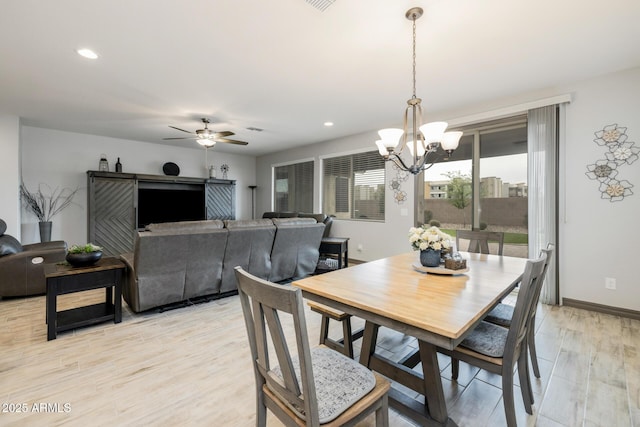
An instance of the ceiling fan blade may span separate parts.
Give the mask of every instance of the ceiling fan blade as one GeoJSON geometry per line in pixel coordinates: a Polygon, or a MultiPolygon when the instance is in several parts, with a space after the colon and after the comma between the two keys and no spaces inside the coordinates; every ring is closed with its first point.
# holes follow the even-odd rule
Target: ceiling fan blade
{"type": "Polygon", "coordinates": [[[234,135],[234,133],[229,131],[222,131],[220,132],[216,132],[214,136],[216,138],[220,138],[228,136],[230,136],[234,135]]]}
{"type": "Polygon", "coordinates": [[[168,126],[171,128],[184,132],[191,134],[192,134],[194,133],[189,131],[173,126],[168,126]]]}
{"type": "Polygon", "coordinates": [[[234,140],[225,138],[216,138],[215,141],[218,142],[222,142],[234,144],[239,145],[248,145],[248,143],[243,141],[234,140]]]}
{"type": "Polygon", "coordinates": [[[195,139],[192,137],[173,137],[171,138],[163,138],[163,140],[176,140],[191,139],[195,139]]]}

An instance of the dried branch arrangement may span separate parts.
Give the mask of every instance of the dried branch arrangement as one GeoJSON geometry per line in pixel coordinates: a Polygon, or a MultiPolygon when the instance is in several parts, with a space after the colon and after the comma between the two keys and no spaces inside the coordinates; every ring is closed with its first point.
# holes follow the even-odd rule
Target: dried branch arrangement
{"type": "Polygon", "coordinates": [[[46,195],[42,190],[42,186],[38,185],[38,190],[34,192],[29,191],[23,183],[20,186],[20,192],[23,203],[26,209],[34,214],[40,222],[48,222],[58,213],[73,203],[73,199],[79,188],[73,190],[66,188],[60,189],[57,187],[46,195]]]}

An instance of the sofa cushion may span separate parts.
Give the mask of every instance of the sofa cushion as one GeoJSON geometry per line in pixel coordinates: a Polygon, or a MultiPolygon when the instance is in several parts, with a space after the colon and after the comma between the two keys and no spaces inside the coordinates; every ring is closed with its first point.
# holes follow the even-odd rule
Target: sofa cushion
{"type": "Polygon", "coordinates": [[[18,241],[13,237],[9,235],[4,234],[0,236],[0,256],[3,256],[17,253],[22,252],[23,249],[19,241],[18,241]]]}
{"type": "Polygon", "coordinates": [[[220,229],[224,227],[223,221],[219,220],[201,220],[197,221],[184,221],[176,222],[158,223],[150,224],[145,227],[145,230],[150,231],[182,230],[195,231],[201,231],[215,229],[220,229]]]}
{"type": "Polygon", "coordinates": [[[0,219],[0,236],[4,234],[7,228],[6,222],[4,220],[0,219]]]}
{"type": "Polygon", "coordinates": [[[257,219],[253,220],[225,220],[224,223],[225,228],[232,229],[238,228],[265,227],[273,227],[273,223],[271,219],[257,219]]]}
{"type": "Polygon", "coordinates": [[[273,218],[272,220],[274,225],[276,225],[276,227],[289,226],[316,224],[318,222],[313,218],[273,218]]]}

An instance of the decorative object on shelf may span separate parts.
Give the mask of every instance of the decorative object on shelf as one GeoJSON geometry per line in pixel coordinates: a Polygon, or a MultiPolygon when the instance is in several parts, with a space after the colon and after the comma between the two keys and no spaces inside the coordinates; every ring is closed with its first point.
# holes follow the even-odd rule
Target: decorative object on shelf
{"type": "Polygon", "coordinates": [[[407,197],[406,192],[401,189],[402,183],[408,179],[409,173],[401,169],[395,164],[393,164],[393,168],[396,172],[396,176],[391,181],[389,185],[394,193],[394,201],[398,204],[402,204],[406,201],[407,197]]]}
{"type": "Polygon", "coordinates": [[[409,241],[413,250],[420,250],[420,261],[424,266],[431,267],[436,267],[440,264],[442,251],[448,251],[453,245],[453,238],[449,235],[441,231],[438,227],[422,225],[421,227],[411,227],[409,231],[409,241]]]}
{"type": "Polygon", "coordinates": [[[65,258],[68,263],[75,267],[89,266],[95,264],[102,256],[102,247],[89,243],[85,245],[74,245],[70,247],[65,258]]]}
{"type": "Polygon", "coordinates": [[[20,191],[22,202],[26,209],[35,215],[39,221],[40,235],[41,242],[47,242],[51,240],[51,236],[52,218],[68,206],[73,203],[73,199],[79,189],[72,190],[67,188],[60,189],[57,187],[46,195],[42,190],[42,185],[38,185],[38,190],[34,192],[29,191],[23,182],[20,187],[20,191]]]}
{"type": "Polygon", "coordinates": [[[221,169],[222,175],[223,173],[222,179],[228,179],[228,175],[229,167],[227,164],[223,164],[220,169],[221,169]]]}
{"type": "Polygon", "coordinates": [[[168,162],[163,165],[163,171],[165,175],[170,176],[178,176],[180,172],[180,167],[179,169],[178,165],[172,162],[168,162]]]}
{"type": "Polygon", "coordinates": [[[119,156],[115,165],[115,172],[121,173],[122,171],[122,165],[120,161],[120,160],[119,156]]]}
{"type": "Polygon", "coordinates": [[[109,170],[109,165],[107,159],[106,154],[101,154],[101,158],[100,158],[98,170],[102,172],[108,172],[109,170]]]}
{"type": "Polygon", "coordinates": [[[214,166],[213,164],[209,166],[209,178],[216,178],[216,171],[215,164],[214,166]]]}
{"type": "Polygon", "coordinates": [[[448,158],[458,146],[462,132],[445,132],[448,125],[446,122],[433,122],[422,125],[422,114],[421,99],[416,97],[416,20],[422,16],[423,8],[415,7],[408,10],[405,15],[413,24],[413,97],[407,101],[408,106],[404,114],[403,129],[388,128],[378,131],[381,139],[376,142],[379,152],[386,161],[391,161],[401,169],[416,175],[432,166],[436,158],[438,147],[442,148],[448,158]],[[410,153],[411,163],[407,165],[401,156],[406,145],[410,153]],[[427,162],[432,158],[431,163],[427,162]]]}
{"type": "Polygon", "coordinates": [[[599,145],[607,148],[609,150],[605,154],[605,159],[599,159],[593,164],[587,165],[587,177],[593,180],[598,180],[600,183],[599,189],[602,199],[609,199],[610,202],[622,201],[624,198],[633,194],[631,190],[633,186],[629,181],[616,179],[619,167],[625,165],[629,165],[636,161],[640,152],[640,148],[636,147],[634,142],[627,141],[626,127],[620,127],[615,123],[606,126],[601,130],[594,132],[595,136],[594,142],[599,145]]]}

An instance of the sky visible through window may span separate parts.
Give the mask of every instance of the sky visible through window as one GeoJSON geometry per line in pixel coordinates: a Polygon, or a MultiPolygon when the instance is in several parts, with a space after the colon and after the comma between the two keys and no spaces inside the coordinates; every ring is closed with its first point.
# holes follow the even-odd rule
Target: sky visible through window
{"type": "MultiPolygon", "coordinates": [[[[527,182],[527,153],[487,158],[481,158],[481,166],[480,177],[496,177],[501,178],[503,182],[514,184],[527,182]]],[[[442,162],[435,164],[429,169],[424,172],[424,181],[443,181],[449,179],[443,174],[453,171],[459,171],[464,174],[471,174],[472,163],[470,159],[450,162],[442,162]]]]}

